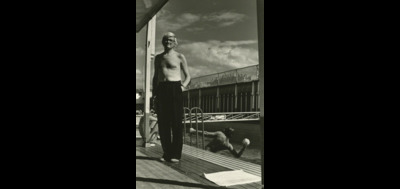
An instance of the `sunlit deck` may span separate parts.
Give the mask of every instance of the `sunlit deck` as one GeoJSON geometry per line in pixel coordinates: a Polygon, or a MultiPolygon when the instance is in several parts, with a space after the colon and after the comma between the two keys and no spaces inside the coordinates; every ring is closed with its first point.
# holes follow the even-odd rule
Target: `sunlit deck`
{"type": "MultiPolygon", "coordinates": [[[[177,164],[165,162],[161,162],[158,160],[162,155],[162,149],[159,143],[154,147],[150,147],[146,148],[140,147],[141,139],[136,139],[136,187],[139,188],[188,188],[226,188],[228,187],[221,187],[206,179],[203,175],[205,173],[212,173],[222,171],[236,170],[241,169],[246,172],[261,177],[261,167],[258,165],[233,158],[227,157],[202,150],[186,145],[184,145],[182,158],[180,163],[177,164]]],[[[255,183],[233,186],[227,188],[261,188],[261,182],[255,183]]]]}

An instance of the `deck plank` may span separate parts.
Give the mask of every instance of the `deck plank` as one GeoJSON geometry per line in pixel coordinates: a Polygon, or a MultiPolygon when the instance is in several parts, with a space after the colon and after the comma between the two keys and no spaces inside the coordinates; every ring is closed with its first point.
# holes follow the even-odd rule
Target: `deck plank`
{"type": "Polygon", "coordinates": [[[246,172],[257,176],[261,177],[261,166],[253,163],[247,162],[244,161],[233,157],[228,157],[218,154],[196,148],[191,146],[185,145],[184,144],[183,153],[184,153],[207,161],[216,164],[226,167],[233,170],[237,170],[241,169],[246,172]]]}
{"type": "MultiPolygon", "coordinates": [[[[226,157],[226,156],[199,149],[195,147],[184,144],[183,147],[183,154],[189,155],[221,166],[228,168],[232,170],[240,170],[240,169],[248,173],[261,177],[261,167],[260,165],[248,162],[232,157],[226,157]]],[[[159,141],[155,142],[159,145],[161,145],[159,141]]]]}
{"type": "Polygon", "coordinates": [[[184,189],[189,187],[192,188],[204,188],[207,187],[198,182],[185,175],[184,175],[173,169],[138,151],[136,151],[136,188],[148,189],[155,188],[160,189],[158,188],[169,189],[184,189]]]}
{"type": "MultiPolygon", "coordinates": [[[[247,162],[234,161],[236,160],[231,158],[224,159],[226,158],[219,159],[223,155],[216,154],[209,152],[204,153],[205,151],[185,145],[184,144],[184,148],[181,162],[176,164],[167,162],[161,163],[167,166],[182,174],[183,174],[200,183],[208,186],[212,188],[219,188],[217,185],[206,179],[203,175],[203,173],[211,173],[223,171],[236,170],[231,168],[233,167],[237,169],[240,165],[243,170],[247,172],[244,167],[250,165],[252,166],[257,165],[246,164],[247,162]],[[228,167],[219,165],[221,164],[228,165],[228,167]],[[235,167],[234,164],[236,163],[240,163],[235,167]],[[222,161],[227,161],[225,163],[222,161]]],[[[145,148],[137,147],[136,151],[146,155],[147,156],[153,158],[160,158],[162,155],[162,149],[160,145],[156,145],[155,147],[145,148]]],[[[232,186],[228,188],[261,188],[261,182],[248,184],[232,186]]]]}

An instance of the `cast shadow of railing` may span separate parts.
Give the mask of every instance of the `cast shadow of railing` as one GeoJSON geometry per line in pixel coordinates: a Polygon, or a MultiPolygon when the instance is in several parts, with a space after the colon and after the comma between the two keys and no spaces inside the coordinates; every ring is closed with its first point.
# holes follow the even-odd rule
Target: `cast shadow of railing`
{"type": "Polygon", "coordinates": [[[136,160],[148,160],[161,161],[159,160],[161,159],[152,157],[140,156],[136,156],[136,160]]]}

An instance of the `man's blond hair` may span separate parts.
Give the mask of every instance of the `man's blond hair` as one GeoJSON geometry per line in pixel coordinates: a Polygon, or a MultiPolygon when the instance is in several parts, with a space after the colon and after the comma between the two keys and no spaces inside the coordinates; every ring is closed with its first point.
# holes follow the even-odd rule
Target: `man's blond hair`
{"type": "Polygon", "coordinates": [[[176,47],[178,46],[178,42],[175,34],[171,32],[168,32],[164,34],[162,38],[162,43],[165,44],[163,43],[164,41],[165,40],[171,37],[174,37],[175,48],[176,47]]]}

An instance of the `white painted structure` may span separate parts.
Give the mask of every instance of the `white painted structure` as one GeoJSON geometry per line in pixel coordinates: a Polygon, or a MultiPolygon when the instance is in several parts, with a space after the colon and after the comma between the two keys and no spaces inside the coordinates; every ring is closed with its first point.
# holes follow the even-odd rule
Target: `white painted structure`
{"type": "MultiPolygon", "coordinates": [[[[149,124],[150,104],[151,92],[150,88],[151,88],[150,82],[151,78],[151,65],[153,60],[155,56],[155,42],[156,20],[156,14],[169,0],[136,0],[136,33],[139,32],[147,23],[146,41],[145,48],[146,52],[146,56],[145,58],[146,62],[145,67],[145,80],[144,91],[145,89],[144,98],[144,106],[145,126],[145,130],[146,142],[149,138],[149,124]]],[[[147,142],[144,145],[145,147],[150,146],[147,142]]]]}

